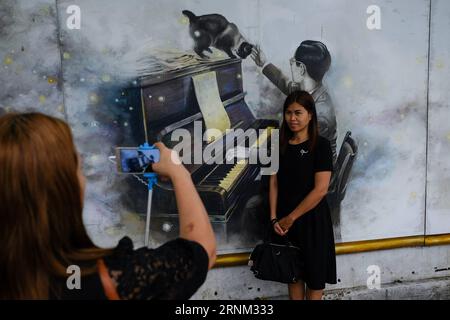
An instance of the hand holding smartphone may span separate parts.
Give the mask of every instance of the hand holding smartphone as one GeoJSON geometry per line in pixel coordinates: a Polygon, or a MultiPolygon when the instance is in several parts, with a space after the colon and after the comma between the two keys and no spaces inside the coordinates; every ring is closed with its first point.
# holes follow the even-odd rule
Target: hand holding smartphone
{"type": "Polygon", "coordinates": [[[160,153],[158,149],[150,149],[135,147],[120,147],[116,149],[117,169],[119,173],[132,174],[140,174],[149,173],[153,172],[151,163],[155,163],[160,161],[160,153]]]}

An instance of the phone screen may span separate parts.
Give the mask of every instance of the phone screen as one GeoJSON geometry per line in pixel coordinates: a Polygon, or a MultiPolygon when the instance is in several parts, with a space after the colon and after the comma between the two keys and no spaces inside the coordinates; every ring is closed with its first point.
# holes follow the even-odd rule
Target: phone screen
{"type": "Polygon", "coordinates": [[[149,150],[140,150],[137,148],[116,148],[116,156],[118,168],[118,171],[124,173],[137,174],[148,173],[153,172],[151,164],[159,161],[159,150],[155,149],[149,150]]]}

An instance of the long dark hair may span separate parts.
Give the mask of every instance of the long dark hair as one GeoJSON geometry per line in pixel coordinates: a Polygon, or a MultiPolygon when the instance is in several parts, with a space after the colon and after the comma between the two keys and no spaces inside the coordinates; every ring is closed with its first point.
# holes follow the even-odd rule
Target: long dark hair
{"type": "Polygon", "coordinates": [[[318,138],[318,127],[317,116],[314,99],[308,92],[299,90],[300,91],[294,91],[288,95],[284,103],[283,110],[283,120],[280,131],[280,146],[281,152],[283,155],[290,140],[293,136],[293,132],[289,128],[286,122],[285,115],[287,108],[292,104],[296,102],[297,103],[304,107],[311,116],[311,120],[308,126],[309,148],[310,151],[313,152],[318,138]]]}
{"type": "Polygon", "coordinates": [[[50,292],[57,292],[57,288],[52,288],[52,278],[67,277],[66,268],[71,264],[80,264],[82,275],[96,272],[95,261],[112,251],[96,247],[88,236],[82,221],[82,211],[83,203],[78,175],[78,158],[70,129],[66,123],[56,118],[37,113],[7,114],[0,117],[0,285],[0,299],[47,299],[50,292]]]}

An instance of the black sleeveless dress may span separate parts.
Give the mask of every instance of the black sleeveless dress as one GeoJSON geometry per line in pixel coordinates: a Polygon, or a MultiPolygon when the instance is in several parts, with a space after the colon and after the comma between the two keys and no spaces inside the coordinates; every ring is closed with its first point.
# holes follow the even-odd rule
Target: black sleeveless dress
{"type": "MultiPolygon", "coordinates": [[[[103,258],[111,279],[117,284],[116,289],[120,299],[132,299],[147,300],[151,299],[164,300],[170,299],[183,300],[189,299],[205,281],[208,270],[209,258],[204,248],[198,243],[180,238],[170,241],[155,249],[149,249],[145,247],[134,250],[131,238],[123,237],[111,255],[103,258]]],[[[81,277],[81,289],[68,289],[65,279],[54,279],[51,287],[56,288],[55,292],[50,292],[50,299],[75,300],[99,300],[107,299],[98,273],[81,277]]]]}
{"type": "MultiPolygon", "coordinates": [[[[287,235],[290,241],[301,249],[305,261],[304,280],[309,288],[315,290],[325,289],[325,283],[336,284],[336,262],[334,237],[330,211],[325,197],[316,207],[303,215],[294,222],[287,235]]],[[[316,172],[333,170],[332,151],[328,140],[319,136],[316,145],[315,152],[309,150],[309,140],[296,145],[288,145],[284,154],[280,155],[280,166],[277,175],[278,187],[277,210],[277,218],[281,218],[291,213],[311,191],[314,187],[314,178],[316,172]]],[[[275,241],[282,241],[280,237],[275,235],[275,241]]]]}

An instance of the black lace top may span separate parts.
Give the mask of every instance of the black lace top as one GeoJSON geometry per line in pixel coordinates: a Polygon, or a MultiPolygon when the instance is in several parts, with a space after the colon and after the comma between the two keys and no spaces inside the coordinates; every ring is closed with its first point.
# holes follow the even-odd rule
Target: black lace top
{"type": "MultiPolygon", "coordinates": [[[[174,299],[185,300],[190,298],[205,281],[208,269],[209,259],[205,249],[198,243],[180,238],[170,241],[155,249],[149,249],[145,247],[134,250],[132,241],[127,236],[119,241],[118,245],[110,256],[103,258],[110,276],[116,286],[117,292],[121,299],[174,299]]],[[[66,279],[53,279],[55,287],[61,289],[57,292],[50,292],[50,299],[76,300],[107,299],[98,273],[81,277],[81,288],[69,290],[66,284],[66,279]]]]}
{"type": "Polygon", "coordinates": [[[130,238],[124,237],[120,241],[112,255],[104,259],[110,275],[115,284],[120,298],[125,299],[189,299],[205,281],[209,262],[208,256],[204,248],[199,243],[179,238],[169,242],[155,249],[141,248],[133,251],[133,244],[130,238]]]}

